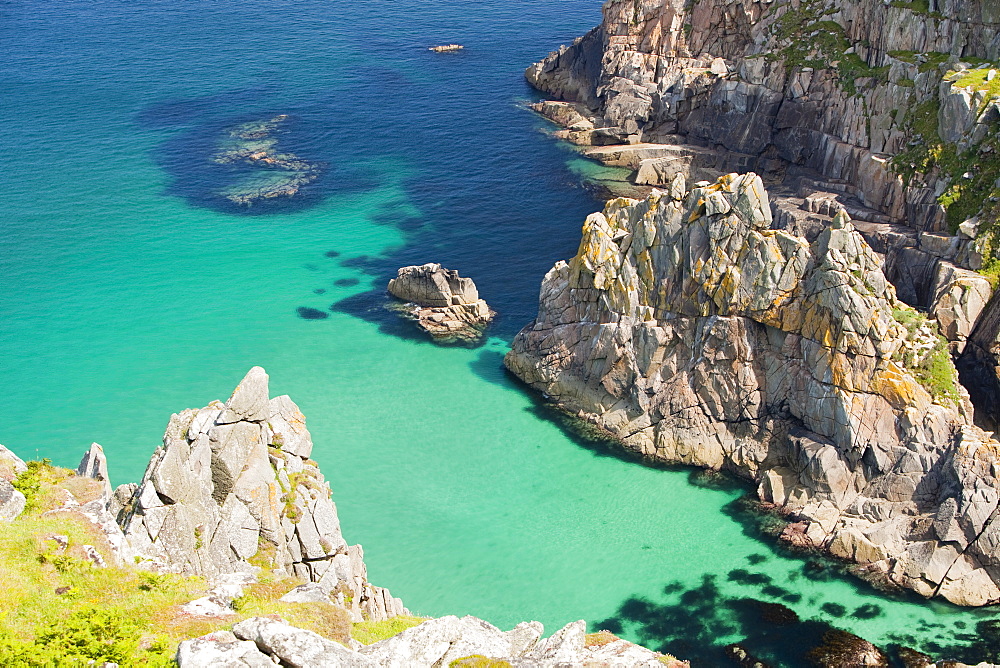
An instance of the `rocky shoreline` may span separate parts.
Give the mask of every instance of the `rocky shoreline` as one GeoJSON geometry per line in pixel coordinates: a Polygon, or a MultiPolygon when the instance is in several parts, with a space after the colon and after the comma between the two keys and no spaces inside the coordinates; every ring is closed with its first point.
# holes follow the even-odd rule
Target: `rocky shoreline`
{"type": "Polygon", "coordinates": [[[993,170],[991,151],[997,104],[989,87],[989,59],[1000,59],[1000,20],[982,3],[941,3],[931,12],[858,0],[847,3],[702,3],[693,8],[671,0],[608,1],[601,26],[525,71],[529,83],[556,98],[533,107],[564,128],[556,136],[582,146],[587,157],[632,169],[634,182],[652,189],[646,200],[617,199],[586,220],[578,256],[553,268],[542,283],[538,318],[517,336],[505,363],[515,374],[572,413],[603,428],[644,457],[731,471],[757,485],[759,498],[780,508],[791,521],[783,537],[859,563],[870,577],[963,605],[1000,603],[1000,445],[993,438],[996,389],[994,290],[988,273],[997,261],[990,223],[996,193],[967,182],[993,170]],[[934,144],[955,159],[919,162],[915,145],[934,144]],[[977,173],[956,173],[959,157],[977,166],[977,173]],[[814,39],[818,29],[838,37],[830,43],[814,39]]]}

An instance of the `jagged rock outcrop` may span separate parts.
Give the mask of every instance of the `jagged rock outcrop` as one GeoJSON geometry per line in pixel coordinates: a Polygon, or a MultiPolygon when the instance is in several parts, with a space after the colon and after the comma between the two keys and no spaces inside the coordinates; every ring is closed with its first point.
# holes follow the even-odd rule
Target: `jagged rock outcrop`
{"type": "Polygon", "coordinates": [[[771,209],[760,177],[751,174],[723,176],[716,184],[687,191],[679,174],[668,193],[656,191],[645,201],[617,199],[586,219],[578,256],[555,265],[542,282],[538,318],[517,335],[505,360],[510,371],[563,407],[615,435],[628,448],[654,459],[728,470],[757,483],[759,496],[793,516],[789,538],[858,562],[875,575],[928,596],[938,595],[965,606],[1000,602],[1000,444],[969,424],[971,412],[944,345],[914,311],[899,301],[881,269],[881,261],[842,211],[813,241],[771,227],[771,209]]]}
{"type": "MultiPolygon", "coordinates": [[[[588,147],[587,156],[636,169],[635,183],[666,186],[679,170],[690,180],[705,178],[704,169],[759,172],[773,188],[776,225],[804,236],[816,235],[840,209],[846,210],[871,246],[886,259],[885,273],[904,302],[935,314],[955,352],[960,354],[993,288],[973,271],[1000,266],[1000,131],[1000,87],[995,83],[1000,64],[1000,12],[994,2],[941,0],[918,3],[871,0],[745,0],[690,3],[682,0],[607,0],[600,26],[526,70],[528,82],[559,101],[540,103],[534,108],[566,128],[556,135],[588,147]]],[[[1000,421],[993,399],[1000,394],[1000,344],[989,340],[966,353],[965,367],[986,366],[991,373],[980,373],[972,397],[990,429],[1000,421]]]]}
{"type": "Polygon", "coordinates": [[[216,401],[201,409],[190,409],[172,416],[161,446],[153,455],[140,484],[133,489],[120,514],[129,549],[153,568],[212,577],[230,573],[253,572],[259,565],[321,585],[335,602],[348,608],[356,619],[380,620],[406,612],[401,602],[384,589],[368,584],[361,546],[348,546],[343,538],[329,486],[310,456],[313,445],[302,414],[288,396],[269,398],[267,373],[259,367],[252,368],[226,403],[216,401]]]}
{"type": "Polygon", "coordinates": [[[398,270],[397,277],[390,280],[387,289],[394,296],[405,301],[402,312],[416,321],[418,326],[431,335],[436,342],[445,344],[458,343],[475,343],[481,340],[486,327],[494,315],[485,301],[479,298],[478,291],[472,279],[460,277],[457,271],[443,268],[440,264],[429,263],[424,265],[403,267],[398,270]]]}
{"type": "Polygon", "coordinates": [[[620,639],[598,645],[586,645],[584,621],[572,622],[546,639],[541,639],[543,628],[539,622],[523,622],[507,633],[476,617],[447,616],[429,620],[385,640],[353,650],[308,631],[296,628],[278,619],[257,617],[235,624],[232,633],[215,633],[181,643],[177,656],[180,668],[214,665],[265,665],[258,662],[272,656],[285,665],[307,668],[334,666],[365,668],[386,668],[397,666],[420,668],[455,665],[451,662],[469,658],[469,665],[485,665],[486,660],[501,661],[513,667],[532,668],[563,666],[581,666],[625,668],[644,666],[682,668],[688,664],[620,639]],[[233,663],[212,664],[224,656],[233,663]]]}

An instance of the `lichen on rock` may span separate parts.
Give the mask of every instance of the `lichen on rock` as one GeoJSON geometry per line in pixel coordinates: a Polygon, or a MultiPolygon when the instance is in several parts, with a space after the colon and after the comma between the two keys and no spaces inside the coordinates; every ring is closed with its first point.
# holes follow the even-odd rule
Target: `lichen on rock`
{"type": "Polygon", "coordinates": [[[147,567],[209,577],[238,572],[255,572],[260,567],[320,584],[332,599],[348,608],[356,618],[383,619],[406,612],[401,602],[383,589],[368,583],[361,545],[347,546],[329,488],[316,463],[310,459],[313,445],[302,414],[289,396],[269,398],[267,373],[260,367],[252,368],[226,403],[216,401],[201,409],[190,409],[172,416],[161,447],[156,450],[139,485],[125,490],[132,493],[121,504],[120,520],[130,548],[147,567]]]}
{"type": "MultiPolygon", "coordinates": [[[[504,362],[516,375],[573,413],[617,436],[626,447],[653,459],[729,470],[756,483],[760,497],[801,521],[799,540],[856,561],[897,584],[969,606],[1000,601],[1000,549],[991,536],[1000,526],[991,520],[1000,500],[995,441],[971,425],[967,395],[938,396],[922,383],[914,350],[926,344],[921,328],[908,329],[896,316],[904,307],[882,271],[880,259],[842,211],[813,241],[771,227],[771,209],[760,177],[732,174],[686,192],[680,175],[669,193],[655,190],[645,201],[617,199],[586,219],[577,256],[550,269],[541,286],[538,317],[517,335],[504,362]],[[963,528],[928,535],[927,527],[944,507],[963,528]]],[[[954,385],[955,369],[946,356],[944,371],[954,385]]]]}

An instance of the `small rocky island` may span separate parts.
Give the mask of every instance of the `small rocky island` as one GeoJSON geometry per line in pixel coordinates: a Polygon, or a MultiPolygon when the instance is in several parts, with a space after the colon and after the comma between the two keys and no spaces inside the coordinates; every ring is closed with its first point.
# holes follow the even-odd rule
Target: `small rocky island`
{"type": "Polygon", "coordinates": [[[211,158],[213,163],[241,168],[235,174],[233,183],[217,193],[235,205],[250,206],[259,201],[293,197],[299,194],[304,186],[316,180],[322,171],[322,164],[305,160],[293,153],[279,150],[280,135],[289,119],[287,115],[281,114],[262,120],[247,122],[228,128],[219,143],[217,152],[211,158]]]}
{"type": "Polygon", "coordinates": [[[440,264],[429,263],[421,266],[409,266],[400,268],[396,278],[390,280],[387,288],[389,293],[406,302],[396,307],[403,315],[416,321],[417,325],[431,336],[436,343],[447,345],[452,344],[474,345],[482,341],[487,326],[495,315],[484,300],[480,298],[473,279],[460,277],[457,271],[443,268],[440,264]]]}

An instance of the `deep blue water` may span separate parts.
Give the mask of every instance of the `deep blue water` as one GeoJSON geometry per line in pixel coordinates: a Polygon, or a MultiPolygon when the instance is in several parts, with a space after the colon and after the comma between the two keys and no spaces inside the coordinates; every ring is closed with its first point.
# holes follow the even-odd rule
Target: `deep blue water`
{"type": "Polygon", "coordinates": [[[579,617],[712,666],[720,645],[752,634],[762,655],[779,657],[788,639],[761,621],[753,600],[785,603],[811,624],[835,624],[880,643],[899,642],[956,657],[975,637],[975,625],[996,615],[903,599],[890,599],[818,562],[787,555],[758,533],[738,502],[742,489],[692,483],[690,471],[647,469],[571,432],[502,371],[500,361],[511,336],[535,314],[539,281],[554,261],[574,255],[584,217],[601,206],[580,185],[580,161],[542,133],[547,126],[523,106],[534,95],[522,79],[523,67],[599,22],[599,3],[593,0],[173,2],[0,2],[0,174],[0,377],[6,396],[0,441],[25,458],[46,457],[71,467],[94,439],[106,446],[115,483],[138,479],[172,412],[225,398],[249,367],[258,363],[270,371],[273,394],[290,393],[308,417],[317,459],[333,486],[347,540],[364,544],[370,577],[423,615],[475,614],[504,627],[537,618],[550,629],[579,617]],[[500,316],[488,344],[475,350],[435,348],[382,308],[385,283],[399,265],[436,261],[472,277],[500,316]],[[281,149],[323,166],[322,175],[296,198],[238,208],[218,194],[246,171],[210,162],[228,127],[285,113],[281,149]],[[426,47],[453,41],[467,46],[458,53],[432,54],[426,47]]]}

